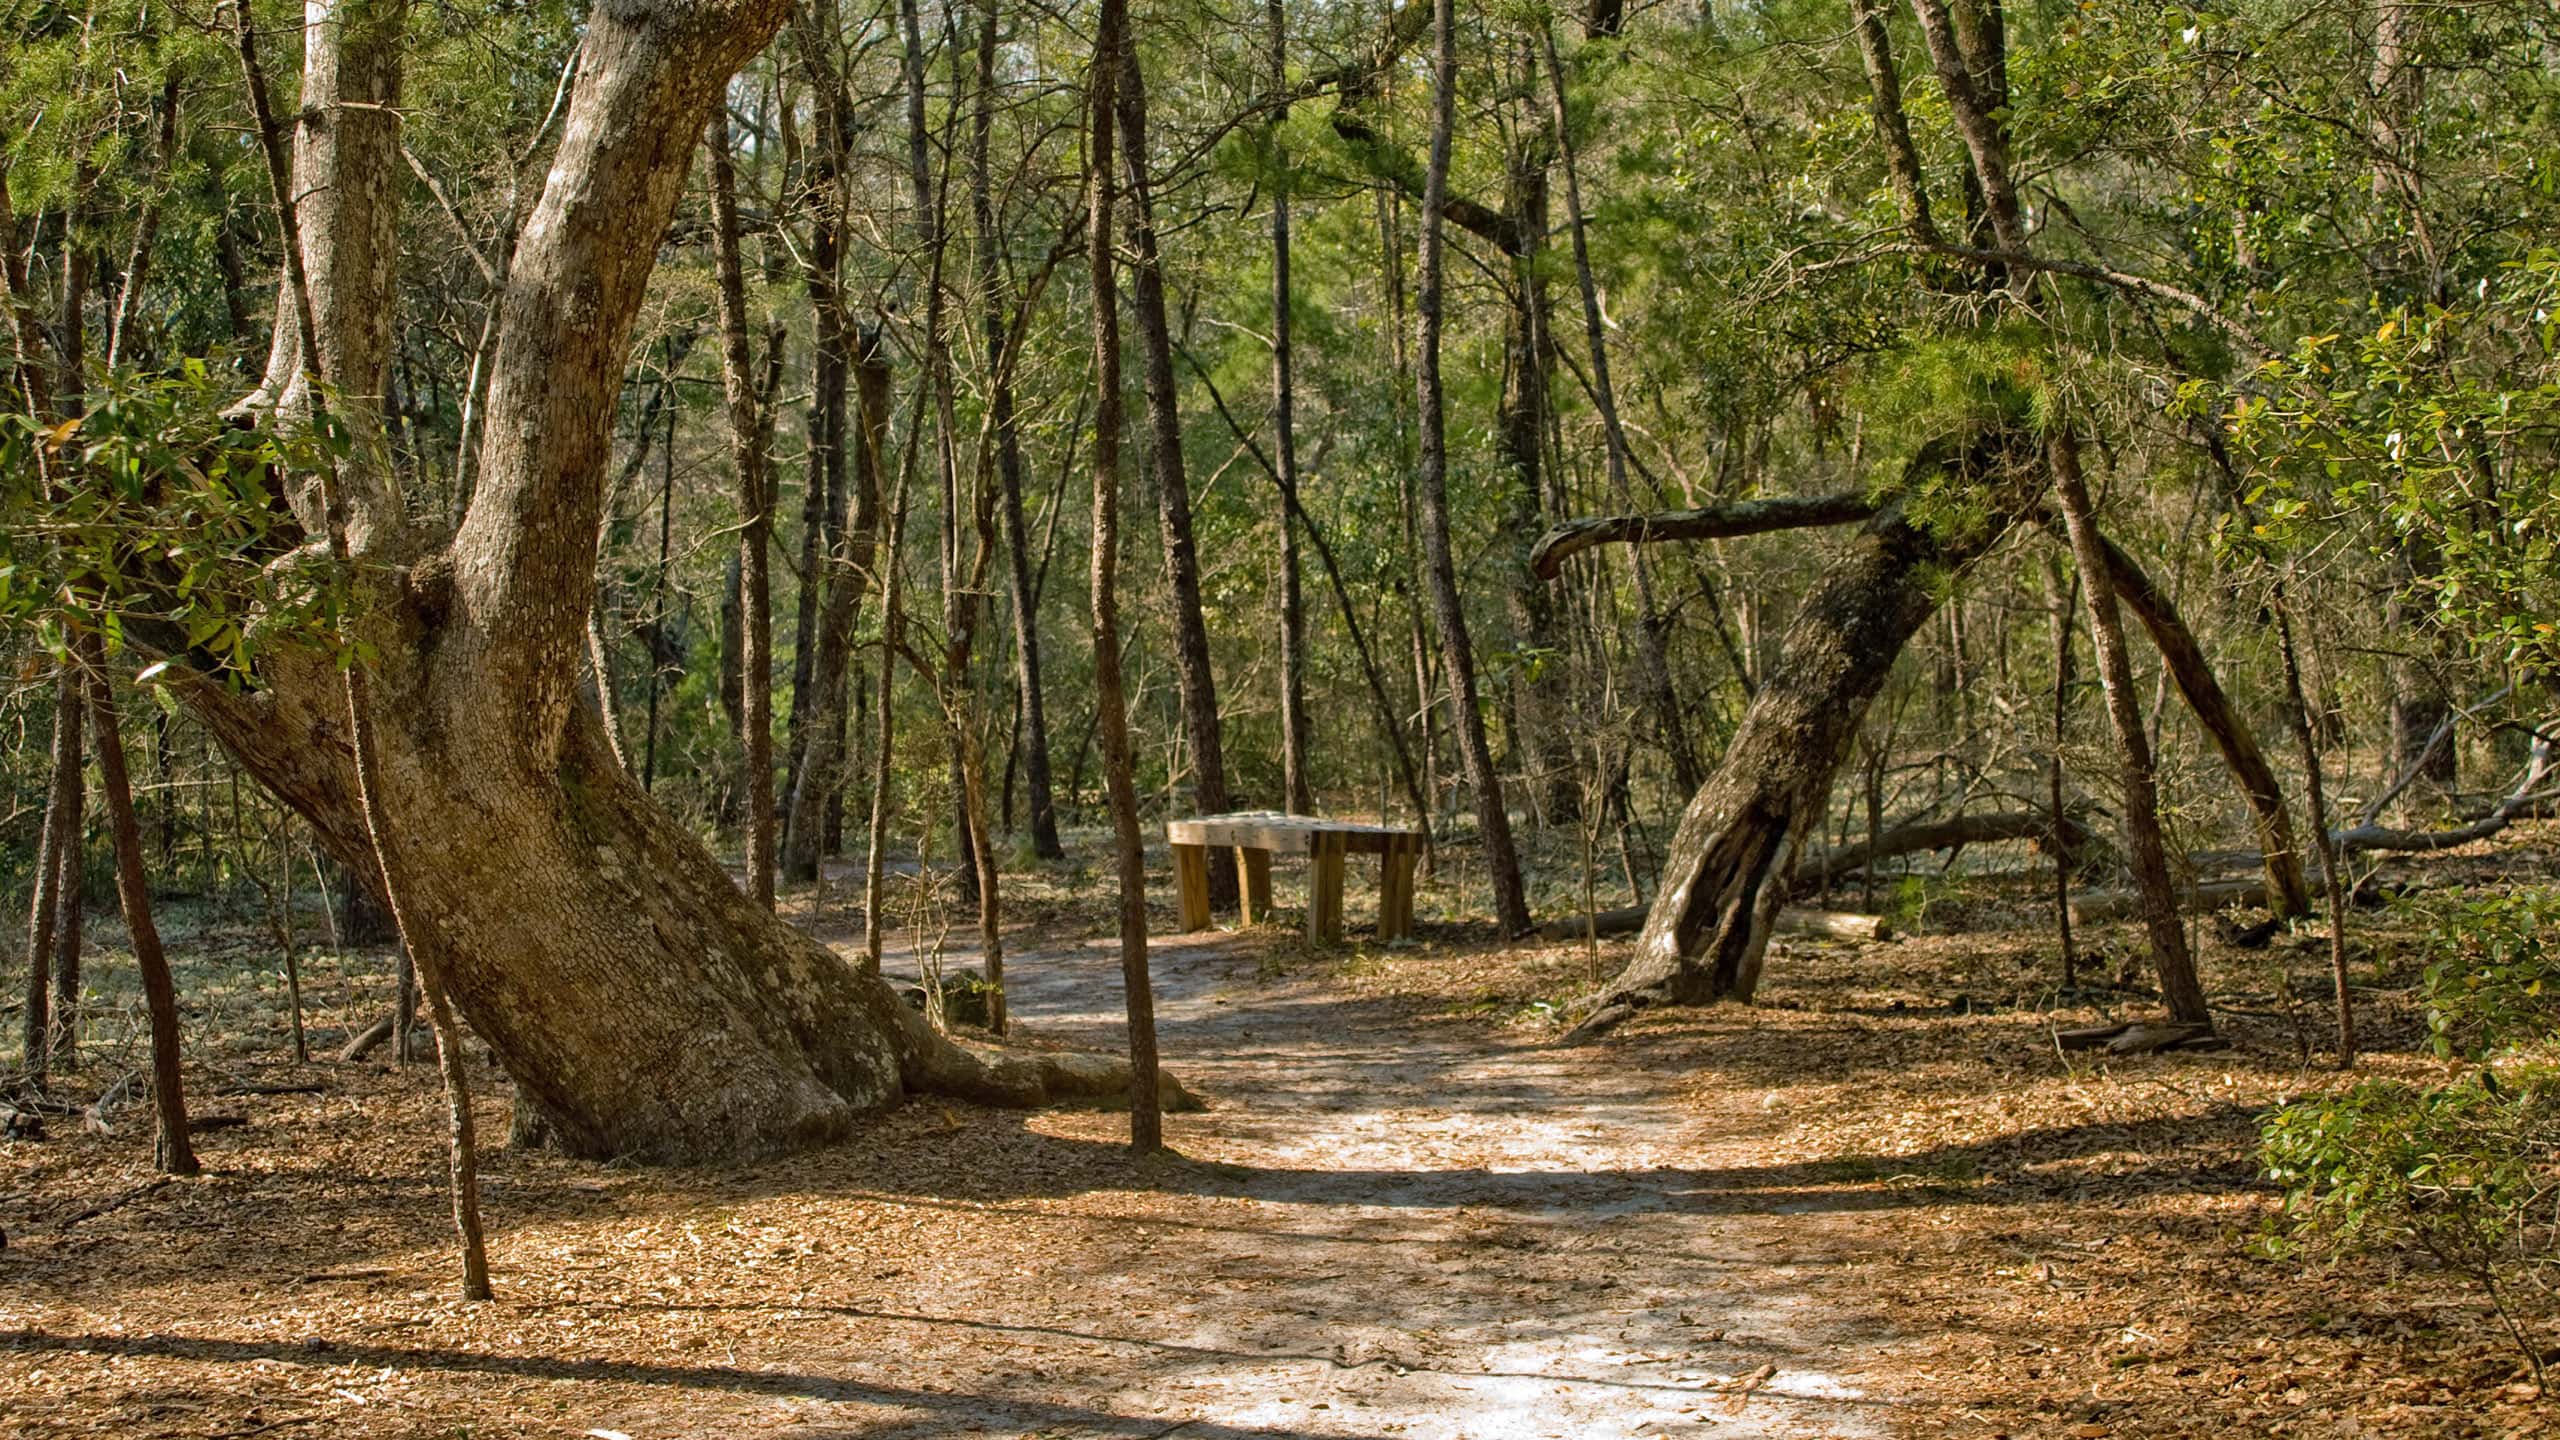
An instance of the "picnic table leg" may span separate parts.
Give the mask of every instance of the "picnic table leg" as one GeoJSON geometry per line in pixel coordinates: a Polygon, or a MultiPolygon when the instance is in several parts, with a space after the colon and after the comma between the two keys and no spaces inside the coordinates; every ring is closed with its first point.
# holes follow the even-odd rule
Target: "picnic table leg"
{"type": "Polygon", "coordinates": [[[1207,850],[1202,844],[1172,844],[1178,883],[1180,924],[1184,933],[1205,929],[1211,924],[1207,850]]]}
{"type": "Polygon", "coordinates": [[[1271,873],[1271,852],[1257,847],[1237,846],[1235,850],[1241,881],[1240,891],[1242,923],[1248,926],[1267,920],[1272,908],[1270,877],[1271,873]]]}
{"type": "Polygon", "coordinates": [[[1312,865],[1310,902],[1307,917],[1309,940],[1317,944],[1336,944],[1341,940],[1346,840],[1341,834],[1320,834],[1312,836],[1311,855],[1312,865]]]}
{"type": "Polygon", "coordinates": [[[1378,932],[1380,940],[1397,940],[1409,937],[1413,929],[1414,877],[1418,848],[1398,844],[1388,850],[1382,858],[1381,900],[1378,932]]]}

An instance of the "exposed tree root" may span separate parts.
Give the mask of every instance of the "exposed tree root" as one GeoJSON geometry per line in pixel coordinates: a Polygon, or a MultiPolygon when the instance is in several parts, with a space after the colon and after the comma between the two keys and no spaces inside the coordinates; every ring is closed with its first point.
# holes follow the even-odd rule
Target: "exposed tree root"
{"type": "MultiPolygon", "coordinates": [[[[863,979],[866,1002],[898,1050],[901,1080],[908,1094],[941,1096],[995,1107],[1025,1109],[1084,1101],[1126,1101],[1130,1091],[1130,1066],[1124,1057],[1086,1052],[1008,1052],[1000,1047],[963,1043],[935,1030],[886,980],[875,976],[863,979]]],[[[1169,1071],[1159,1071],[1159,1102],[1166,1111],[1187,1112],[1205,1109],[1205,1103],[1169,1071]]]]}

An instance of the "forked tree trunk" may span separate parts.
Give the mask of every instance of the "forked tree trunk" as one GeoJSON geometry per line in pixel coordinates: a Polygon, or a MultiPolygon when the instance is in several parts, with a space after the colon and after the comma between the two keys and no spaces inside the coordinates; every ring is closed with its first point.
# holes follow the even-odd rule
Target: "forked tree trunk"
{"type": "MultiPolygon", "coordinates": [[[[585,1157],[706,1162],[764,1155],[843,1134],[860,1115],[920,1089],[1018,1105],[1125,1088],[1128,1067],[1083,1056],[990,1061],[932,1034],[890,988],[774,918],[617,765],[576,689],[614,406],[649,265],[634,259],[629,238],[665,230],[710,102],[734,67],[769,39],[788,7],[764,0],[702,10],[640,0],[589,14],[564,136],[502,295],[478,485],[458,534],[432,546],[381,511],[384,489],[352,476],[360,626],[374,657],[378,811],[397,818],[408,938],[560,1146],[585,1157]]],[[[338,860],[365,873],[374,865],[349,755],[342,674],[329,654],[272,646],[245,690],[179,668],[169,682],[248,770],[310,821],[338,860]]],[[[184,635],[128,616],[127,636],[163,654],[184,655],[184,635]]],[[[328,254],[336,223],[368,219],[321,206],[311,217],[306,253],[328,254]]],[[[392,306],[328,308],[335,324],[386,326],[392,306]]]]}
{"type": "Polygon", "coordinates": [[[1855,743],[1867,709],[1911,637],[1938,609],[1944,573],[1985,553],[2024,508],[2025,476],[2040,474],[2031,445],[2008,431],[1930,444],[1906,474],[1906,489],[1947,470],[1985,495],[1990,520],[1959,537],[1941,537],[1915,522],[1896,504],[1861,526],[1783,636],[1780,659],[1754,696],[1717,769],[1687,807],[1666,858],[1661,883],[1630,961],[1569,1039],[1597,1036],[1645,1006],[1751,999],[1796,854],[1826,808],[1836,773],[1855,743]]]}

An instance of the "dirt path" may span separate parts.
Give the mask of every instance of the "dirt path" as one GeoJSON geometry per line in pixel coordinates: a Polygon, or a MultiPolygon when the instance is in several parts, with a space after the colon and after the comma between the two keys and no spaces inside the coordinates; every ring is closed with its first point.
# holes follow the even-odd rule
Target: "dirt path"
{"type": "MultiPolygon", "coordinates": [[[[938,1313],[1007,1318],[995,1332],[1019,1348],[1014,1381],[988,1391],[972,1423],[1057,1434],[1473,1437],[1882,1434],[1887,1406],[1843,1378],[1877,1336],[1873,1316],[1838,1316],[1800,1282],[1803,1246],[1783,1250],[1715,1193],[1731,1155],[1670,1099],[1666,1077],[1640,1054],[1541,1048],[1477,1020],[1436,1018],[1408,1000],[1356,997],[1331,975],[1261,975],[1268,936],[1164,946],[1154,956],[1163,1047],[1215,1107],[1174,1121],[1171,1138],[1187,1159],[1125,1242],[1066,1259],[1074,1275],[992,1276],[966,1268],[911,1300],[938,1313]],[[1055,1429],[1033,1412],[1056,1405],[1055,1429]]],[[[1015,957],[1007,973],[1014,1010],[1031,1029],[1096,1047],[1121,1044],[1116,952],[1099,943],[1015,957]]],[[[948,1433],[948,1414],[864,1428],[862,1434],[948,1433]]]]}
{"type": "MultiPolygon", "coordinates": [[[[1674,1098],[1698,1059],[1673,1039],[1558,1052],[1438,998],[1397,995],[1267,932],[1162,947],[1156,955],[1163,1048],[1214,1107],[1170,1122],[1179,1161],[1134,1163],[1120,1115],[910,1105],[846,1146],[743,1172],[629,1170],[510,1150],[486,1157],[497,1305],[453,1301],[431,1067],[217,1065],[209,1079],[314,1078],[323,1093],[222,1099],[245,1123],[205,1137],[207,1177],[156,1187],[131,1136],[72,1135],[0,1152],[11,1248],[0,1254],[0,1436],[614,1437],[1174,1437],[1178,1440],[1883,1435],[1897,1409],[1856,1375],[1890,1375],[1894,1318],[1862,1299],[1851,1217],[1772,1181],[1754,1148],[1768,1121],[1754,1104],[1703,1114],[1674,1098]]],[[[1016,955],[1009,966],[1014,1012],[1037,1041],[1119,1047],[1117,956],[1105,942],[1066,942],[1016,955]]],[[[503,1129],[494,1080],[482,1082],[484,1134],[503,1129]]],[[[1409,952],[1394,961],[1398,977],[1441,963],[1409,952]]]]}

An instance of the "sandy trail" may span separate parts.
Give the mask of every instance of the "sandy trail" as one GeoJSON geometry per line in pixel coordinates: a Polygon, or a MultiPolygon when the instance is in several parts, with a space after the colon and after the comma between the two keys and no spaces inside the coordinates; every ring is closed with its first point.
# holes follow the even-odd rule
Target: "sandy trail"
{"type": "MultiPolygon", "coordinates": [[[[1133,1242],[1065,1258],[1076,1274],[1036,1276],[1025,1286],[965,1270],[913,1301],[922,1308],[1003,1312],[1032,1372],[1053,1368],[1061,1387],[1020,1375],[965,1422],[1046,1435],[1534,1437],[1881,1435],[1889,1406],[1844,1377],[1878,1338],[1872,1316],[1835,1316],[1800,1280],[1803,1262],[1717,1192],[1728,1149],[1671,1099],[1664,1058],[1621,1050],[1557,1051],[1392,999],[1356,998],[1330,977],[1259,975],[1263,937],[1160,944],[1154,955],[1162,1046],[1215,1106],[1209,1114],[1175,1118],[1171,1140],[1192,1163],[1167,1180],[1133,1242]],[[1006,1400],[1077,1410],[1035,1418],[1006,1400]]],[[[1014,1013],[1028,1029],[1098,1047],[1122,1043],[1116,949],[1098,942],[1014,957],[1007,972],[1014,1013]]],[[[907,1429],[885,1415],[858,1434],[948,1433],[948,1411],[907,1429]]]]}
{"type": "MultiPolygon", "coordinates": [[[[927,1101],[890,1114],[845,1145],[764,1166],[712,1172],[606,1167],[509,1149],[484,1157],[498,1303],[454,1300],[431,1067],[320,1067],[320,1093],[231,1100],[252,1123],[208,1138],[206,1177],[153,1187],[144,1146],[91,1135],[19,1147],[0,1187],[23,1220],[0,1268],[0,1436],[236,1437],[275,1431],[353,1437],[934,1437],[956,1435],[1291,1440],[1884,1434],[1900,1409],[1871,1385],[1932,1323],[1883,1313],[1860,1276],[1875,1257],[1866,1220],[1765,1162],[1770,1120],[1755,1102],[1704,1108],[1679,1098],[1697,1040],[1625,1038],[1599,1050],[1559,1051],[1440,1002],[1383,993],[1270,931],[1163,942],[1154,957],[1163,1050],[1214,1108],[1169,1120],[1178,1159],[1140,1164],[1125,1150],[1126,1118],[1100,1111],[994,1112],[927,1101]],[[63,1220],[118,1194],[140,1197],[73,1226],[63,1220]]],[[[1008,965],[1014,1013],[1035,1044],[1122,1045],[1117,951],[1104,940],[1030,943],[1008,965]]],[[[484,1134],[501,1129],[501,1101],[483,1089],[484,1134]]]]}

